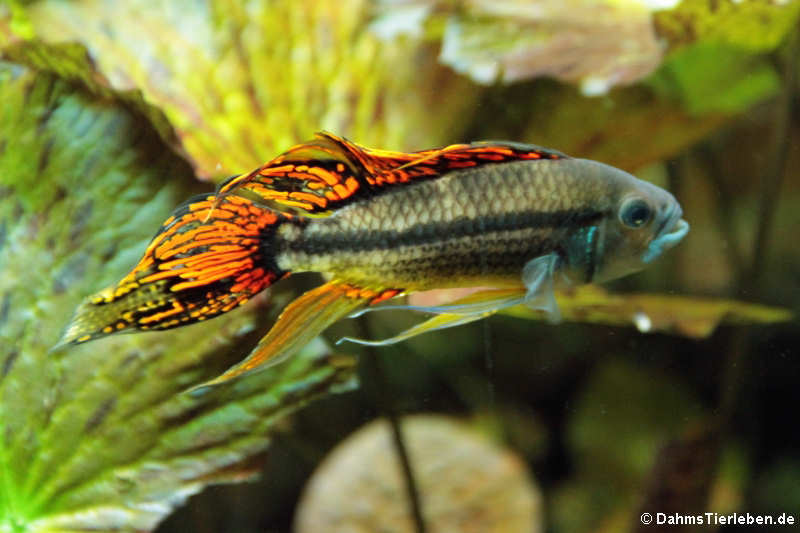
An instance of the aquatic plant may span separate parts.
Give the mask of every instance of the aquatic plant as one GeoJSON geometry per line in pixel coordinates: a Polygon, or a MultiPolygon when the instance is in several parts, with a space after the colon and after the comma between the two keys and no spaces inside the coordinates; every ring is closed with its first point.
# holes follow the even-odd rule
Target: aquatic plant
{"type": "MultiPolygon", "coordinates": [[[[795,90],[779,60],[792,55],[781,47],[800,14],[797,2],[707,2],[691,0],[647,16],[664,47],[646,63],[658,70],[636,85],[611,91],[601,99],[585,99],[577,88],[545,80],[481,87],[438,62],[444,19],[453,17],[481,37],[497,35],[495,15],[435,9],[420,32],[387,38],[374,33],[379,14],[366,2],[164,2],[139,0],[123,4],[88,1],[7,2],[0,7],[0,355],[0,531],[150,530],[189,496],[207,485],[251,479],[260,469],[265,449],[280,440],[286,415],[316,398],[353,387],[354,361],[316,340],[293,360],[203,396],[180,394],[243,357],[289,297],[279,292],[227,316],[189,330],[116,337],[62,354],[48,354],[80,298],[118,280],[135,262],[162,220],[185,198],[232,174],[249,170],[317,130],[328,129],[377,147],[409,150],[483,138],[507,138],[542,144],[637,171],[675,191],[689,211],[695,234],[676,260],[642,279],[664,288],[668,270],[690,291],[716,293],[757,286],[764,245],[750,259],[749,228],[769,228],[770,198],[756,220],[758,190],[747,184],[733,202],[719,181],[723,250],[708,185],[686,161],[659,165],[692,147],[692,164],[725,165],[736,157],[713,158],[715,144],[731,147],[714,135],[754,106],[778,97],[789,103],[795,90]]],[[[481,408],[486,398],[500,398],[492,420],[531,463],[546,461],[524,432],[537,416],[524,409],[581,356],[580,370],[592,378],[581,392],[574,417],[566,421],[570,453],[578,457],[575,475],[553,486],[553,523],[562,531],[588,530],[601,519],[626,523],[637,507],[632,496],[649,475],[656,495],[686,449],[724,466],[716,479],[712,468],[692,470],[705,484],[687,497],[696,506],[713,484],[725,509],[743,492],[742,453],[719,437],[735,408],[737,375],[727,376],[722,422],[699,406],[683,380],[624,358],[622,344],[597,339],[638,330],[664,331],[694,338],[710,338],[718,324],[785,321],[787,312],[731,301],[650,294],[610,293],[591,287],[557,295],[566,321],[615,325],[614,329],[577,330],[570,324],[536,337],[539,314],[514,308],[514,320],[499,317],[493,326],[514,333],[512,340],[495,338],[489,381],[498,375],[505,390],[486,388],[487,378],[464,362],[482,342],[475,329],[386,352],[384,379],[422,401],[414,409],[481,408]],[[683,431],[686,437],[660,455],[659,469],[651,469],[659,444],[683,431]],[[622,481],[619,495],[604,497],[604,473],[622,481]],[[689,418],[709,431],[687,432],[689,418]],[[608,424],[608,409],[619,415],[608,424]]],[[[368,402],[338,398],[348,406],[314,419],[314,431],[335,426],[335,436],[359,424],[344,416],[368,402]]],[[[792,251],[780,242],[776,252],[789,259],[773,269],[779,287],[772,299],[788,303],[792,251]]],[[[722,368],[740,368],[747,342],[734,338],[724,346],[733,359],[722,368]]],[[[676,358],[691,345],[657,336],[638,341],[652,347],[667,343],[676,358]]],[[[272,495],[280,493],[280,463],[269,468],[272,495]]],[[[318,433],[302,444],[320,454],[318,433]]],[[[774,226],[789,244],[791,223],[774,226]]],[[[708,340],[721,346],[731,329],[708,340]]],[[[370,327],[387,334],[386,323],[377,319],[370,327]]],[[[371,379],[362,388],[392,389],[371,379]]]]}

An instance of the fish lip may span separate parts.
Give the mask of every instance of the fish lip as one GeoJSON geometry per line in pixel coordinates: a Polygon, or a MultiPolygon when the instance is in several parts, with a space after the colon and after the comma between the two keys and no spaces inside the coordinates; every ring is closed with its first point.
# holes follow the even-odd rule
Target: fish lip
{"type": "Polygon", "coordinates": [[[681,218],[683,214],[682,210],[679,204],[675,203],[670,207],[669,216],[665,217],[664,220],[656,233],[655,240],[667,235],[669,231],[673,229],[681,218]]]}
{"type": "Polygon", "coordinates": [[[650,263],[659,256],[666,250],[671,248],[681,241],[688,232],[690,228],[688,222],[682,219],[683,212],[679,205],[675,204],[657,232],[655,236],[648,246],[647,250],[642,258],[645,263],[650,263]]]}

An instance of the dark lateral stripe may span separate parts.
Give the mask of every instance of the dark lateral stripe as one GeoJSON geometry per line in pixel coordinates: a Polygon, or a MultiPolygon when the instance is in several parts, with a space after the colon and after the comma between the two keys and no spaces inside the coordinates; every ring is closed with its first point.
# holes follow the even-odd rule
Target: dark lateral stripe
{"type": "Polygon", "coordinates": [[[286,243],[287,250],[304,252],[310,254],[323,254],[333,251],[362,252],[408,246],[431,244],[457,238],[482,235],[495,232],[505,232],[529,229],[571,229],[589,226],[600,220],[606,214],[601,211],[586,209],[548,212],[525,212],[472,219],[460,218],[450,222],[434,222],[416,225],[404,231],[390,230],[373,232],[355,231],[309,238],[303,238],[295,242],[286,243]]]}

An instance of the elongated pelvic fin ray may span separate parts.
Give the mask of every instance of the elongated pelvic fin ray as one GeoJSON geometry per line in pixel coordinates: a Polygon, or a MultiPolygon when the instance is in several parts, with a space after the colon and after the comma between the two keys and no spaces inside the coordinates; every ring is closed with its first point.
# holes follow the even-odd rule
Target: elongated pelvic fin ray
{"type": "Polygon", "coordinates": [[[381,298],[382,292],[358,288],[338,281],[332,281],[305,293],[288,305],[267,334],[245,360],[235,365],[218,377],[200,385],[191,390],[196,392],[211,386],[216,386],[246,374],[281,362],[295,353],[321,333],[329,326],[355,309],[373,300],[381,298]]]}
{"type": "Polygon", "coordinates": [[[448,304],[428,307],[420,306],[396,305],[368,308],[355,313],[350,316],[358,316],[367,312],[383,309],[406,310],[414,310],[436,314],[437,315],[390,338],[375,341],[348,337],[340,339],[337,344],[347,341],[363,345],[382,346],[394,344],[428,332],[466,324],[492,315],[498,311],[515,305],[524,304],[532,308],[545,311],[550,322],[555,323],[561,320],[560,312],[554,294],[554,278],[560,258],[554,253],[531,259],[525,266],[522,273],[522,282],[526,288],[512,289],[494,289],[477,292],[448,304]]]}
{"type": "Polygon", "coordinates": [[[372,341],[364,339],[349,337],[343,337],[337,341],[337,345],[345,341],[363,345],[374,346],[385,346],[395,344],[425,333],[457,326],[476,321],[489,316],[496,311],[489,311],[484,313],[463,315],[457,314],[439,314],[425,321],[410,328],[395,336],[385,339],[372,341]]]}
{"type": "MultiPolygon", "coordinates": [[[[497,303],[494,299],[477,301],[464,301],[466,298],[457,300],[448,304],[443,304],[432,306],[425,306],[394,304],[363,308],[349,315],[350,318],[355,318],[371,312],[389,310],[417,311],[434,314],[480,315],[488,311],[495,310],[497,303]]],[[[524,302],[524,298],[520,297],[516,303],[509,303],[509,305],[513,305],[524,302]]],[[[472,294],[482,294],[482,291],[472,294]]]]}
{"type": "Polygon", "coordinates": [[[376,341],[347,337],[340,339],[337,344],[347,341],[359,344],[375,346],[382,346],[394,344],[428,332],[466,324],[490,316],[500,310],[512,306],[524,303],[526,295],[526,290],[522,288],[514,289],[493,289],[477,292],[446,305],[427,308],[414,306],[396,306],[400,308],[407,307],[422,311],[435,313],[435,316],[400,333],[390,338],[376,341]],[[444,313],[442,309],[450,309],[444,313]]]}

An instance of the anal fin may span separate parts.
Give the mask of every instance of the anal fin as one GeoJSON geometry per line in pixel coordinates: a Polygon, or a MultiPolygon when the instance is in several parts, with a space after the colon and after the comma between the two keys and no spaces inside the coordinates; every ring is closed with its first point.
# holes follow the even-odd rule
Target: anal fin
{"type": "Polygon", "coordinates": [[[338,281],[332,281],[305,293],[290,303],[279,316],[276,322],[247,358],[230,368],[220,376],[191,389],[193,392],[230,381],[243,375],[278,363],[291,356],[310,342],[332,324],[361,306],[379,297],[381,292],[363,289],[338,281]]]}

